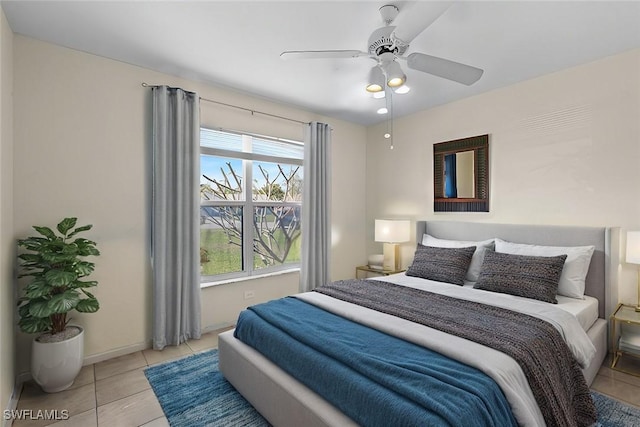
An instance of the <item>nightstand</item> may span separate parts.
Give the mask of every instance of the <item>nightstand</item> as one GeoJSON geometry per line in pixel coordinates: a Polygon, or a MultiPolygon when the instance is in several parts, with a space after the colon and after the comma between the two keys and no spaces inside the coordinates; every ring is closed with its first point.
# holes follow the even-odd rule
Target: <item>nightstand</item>
{"type": "Polygon", "coordinates": [[[364,278],[371,277],[371,275],[376,276],[387,276],[393,274],[400,273],[406,271],[405,269],[393,270],[388,270],[378,269],[372,268],[367,265],[357,266],[355,270],[356,275],[354,276],[357,278],[361,278],[359,273],[364,273],[364,278]]]}
{"type": "Polygon", "coordinates": [[[612,338],[613,360],[610,368],[617,370],[636,376],[640,376],[639,365],[636,360],[632,367],[620,366],[621,359],[623,355],[640,359],[640,328],[636,331],[633,331],[628,327],[623,330],[622,325],[635,325],[640,326],[640,312],[636,312],[634,306],[628,306],[620,303],[610,318],[612,323],[612,338]]]}

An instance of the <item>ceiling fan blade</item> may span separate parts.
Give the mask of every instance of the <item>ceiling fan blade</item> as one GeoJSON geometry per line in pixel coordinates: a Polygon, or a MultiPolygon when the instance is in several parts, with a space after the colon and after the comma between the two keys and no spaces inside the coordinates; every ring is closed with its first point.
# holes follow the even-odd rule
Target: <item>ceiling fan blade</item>
{"type": "Polygon", "coordinates": [[[395,39],[399,39],[400,42],[407,45],[416,37],[440,17],[453,3],[452,1],[435,2],[427,1],[417,1],[412,4],[408,4],[402,7],[399,14],[395,19],[393,23],[395,27],[394,35],[395,39]]]}
{"type": "Polygon", "coordinates": [[[480,79],[483,73],[482,69],[445,59],[420,53],[413,53],[407,56],[407,67],[467,85],[471,85],[480,79]]]}
{"type": "Polygon", "coordinates": [[[281,59],[315,59],[338,58],[356,58],[362,56],[369,56],[368,53],[357,50],[315,50],[313,51],[285,51],[280,54],[281,59]]]}

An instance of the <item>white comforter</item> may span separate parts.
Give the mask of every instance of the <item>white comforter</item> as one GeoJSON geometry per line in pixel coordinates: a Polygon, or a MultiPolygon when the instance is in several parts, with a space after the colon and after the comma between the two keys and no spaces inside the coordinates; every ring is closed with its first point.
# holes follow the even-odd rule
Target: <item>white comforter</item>
{"type": "MultiPolygon", "coordinates": [[[[522,370],[516,361],[503,353],[468,340],[455,336],[403,319],[343,301],[315,292],[295,295],[301,299],[344,317],[431,349],[482,371],[493,379],[502,389],[519,424],[525,426],[544,426],[545,422],[522,370]]],[[[515,310],[546,320],[559,330],[581,367],[587,367],[597,351],[575,317],[554,305],[518,297],[483,291],[406,276],[402,274],[380,278],[381,280],[451,296],[515,310]]]]}

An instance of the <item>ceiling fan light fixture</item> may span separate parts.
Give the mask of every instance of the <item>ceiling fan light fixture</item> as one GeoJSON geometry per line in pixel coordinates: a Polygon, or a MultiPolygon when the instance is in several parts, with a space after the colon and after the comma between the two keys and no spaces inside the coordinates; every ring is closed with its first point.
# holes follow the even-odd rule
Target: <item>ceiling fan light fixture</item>
{"type": "Polygon", "coordinates": [[[400,66],[396,61],[393,61],[388,64],[386,69],[387,75],[387,86],[394,88],[399,87],[405,84],[406,80],[406,76],[402,70],[400,66]]]}
{"type": "Polygon", "coordinates": [[[384,76],[381,68],[376,65],[371,70],[369,74],[368,84],[367,82],[366,90],[371,93],[377,93],[383,91],[384,87],[384,76]]]}
{"type": "Polygon", "coordinates": [[[409,92],[410,91],[410,87],[405,84],[403,85],[398,87],[394,89],[394,93],[399,94],[405,94],[409,92]]]}
{"type": "Polygon", "coordinates": [[[403,79],[399,77],[396,77],[389,79],[388,82],[387,82],[390,87],[398,87],[402,85],[403,83],[403,79]]]}
{"type": "Polygon", "coordinates": [[[378,93],[382,91],[384,89],[379,84],[371,83],[367,85],[366,90],[367,91],[371,93],[378,93]]]}

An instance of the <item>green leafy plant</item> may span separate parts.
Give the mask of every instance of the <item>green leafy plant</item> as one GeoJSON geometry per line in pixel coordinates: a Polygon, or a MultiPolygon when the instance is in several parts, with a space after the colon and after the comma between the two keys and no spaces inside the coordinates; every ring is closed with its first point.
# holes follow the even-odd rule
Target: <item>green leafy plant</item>
{"type": "Polygon", "coordinates": [[[19,315],[19,326],[22,331],[28,333],[49,332],[56,335],[66,329],[68,312],[75,309],[79,312],[92,313],[100,309],[96,297],[85,289],[97,286],[97,281],[83,280],[94,271],[95,264],[83,259],[87,257],[100,255],[95,242],[76,236],[80,233],[92,229],[92,224],[74,228],[78,218],[65,218],[56,227],[58,233],[48,227],[33,226],[39,235],[19,240],[18,245],[30,252],[20,254],[22,273],[19,277],[32,277],[31,281],[24,289],[24,296],[18,299],[19,315]]]}

